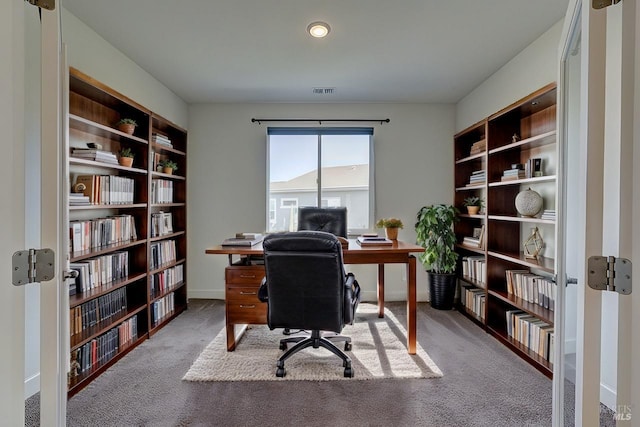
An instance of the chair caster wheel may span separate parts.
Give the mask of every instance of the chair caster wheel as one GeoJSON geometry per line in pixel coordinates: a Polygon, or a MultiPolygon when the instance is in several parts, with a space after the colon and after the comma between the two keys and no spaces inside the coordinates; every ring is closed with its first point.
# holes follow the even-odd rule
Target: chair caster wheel
{"type": "Polygon", "coordinates": [[[350,342],[345,342],[344,349],[344,351],[351,351],[352,347],[352,343],[350,342]]]}
{"type": "MultiPolygon", "coordinates": [[[[278,367],[276,371],[276,376],[281,378],[286,376],[286,370],[283,368],[278,367]]],[[[345,372],[345,377],[346,375],[346,370],[345,372]]]]}
{"type": "Polygon", "coordinates": [[[281,342],[279,346],[279,349],[285,351],[283,350],[287,350],[287,343],[283,342],[281,342]]]}
{"type": "Polygon", "coordinates": [[[348,367],[344,369],[344,377],[349,378],[350,378],[354,377],[354,372],[352,368],[350,367],[348,367]]]}

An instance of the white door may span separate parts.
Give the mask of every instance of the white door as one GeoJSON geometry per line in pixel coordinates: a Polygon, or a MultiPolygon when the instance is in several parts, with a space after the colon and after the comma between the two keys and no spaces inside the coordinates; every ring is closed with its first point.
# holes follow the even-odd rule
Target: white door
{"type": "Polygon", "coordinates": [[[60,192],[61,176],[58,172],[59,163],[61,123],[60,92],[59,5],[55,11],[42,10],[40,17],[36,8],[21,0],[0,1],[0,70],[0,121],[3,132],[2,144],[4,164],[0,172],[0,185],[3,202],[0,209],[0,235],[2,239],[0,258],[0,270],[5,278],[0,286],[0,324],[3,340],[0,352],[0,412],[3,424],[15,426],[24,425],[25,377],[25,358],[32,355],[25,352],[25,315],[39,303],[40,338],[39,350],[40,356],[39,378],[41,393],[41,426],[66,425],[66,370],[64,360],[64,316],[59,316],[59,302],[64,294],[60,273],[66,250],[60,251],[60,192]],[[25,249],[27,243],[32,243],[34,226],[38,231],[39,247],[52,248],[56,252],[55,280],[32,285],[39,294],[34,298],[32,293],[26,295],[24,286],[13,286],[11,261],[13,252],[25,249]],[[25,148],[27,139],[43,151],[37,156],[25,148]],[[39,177],[39,185],[31,186],[33,176],[39,177]],[[41,106],[34,111],[29,109],[32,105],[41,106]]]}
{"type": "MultiPolygon", "coordinates": [[[[634,82],[639,82],[635,56],[637,18],[634,0],[629,0],[601,9],[593,9],[591,0],[572,0],[569,5],[560,44],[559,79],[559,161],[562,167],[558,196],[561,215],[558,219],[558,302],[564,309],[556,312],[556,347],[553,391],[554,425],[599,426],[601,417],[615,417],[617,425],[633,425],[633,407],[638,408],[639,368],[630,362],[639,355],[640,340],[630,327],[638,317],[640,288],[630,295],[594,290],[587,285],[590,274],[587,259],[592,256],[609,256],[632,259],[633,246],[640,250],[640,228],[633,219],[638,217],[640,201],[639,171],[634,172],[633,163],[639,159],[640,138],[636,112],[640,103],[639,88],[634,88],[634,82]],[[568,277],[576,278],[576,283],[569,283],[568,277]]],[[[622,283],[619,277],[615,279],[620,289],[622,283]]],[[[595,3],[608,3],[604,0],[595,3]]]]}

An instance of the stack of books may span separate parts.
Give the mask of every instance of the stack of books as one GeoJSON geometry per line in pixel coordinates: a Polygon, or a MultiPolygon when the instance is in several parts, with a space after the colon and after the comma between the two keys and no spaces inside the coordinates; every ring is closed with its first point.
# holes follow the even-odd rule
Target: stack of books
{"type": "Polygon", "coordinates": [[[359,245],[363,246],[367,246],[392,245],[393,241],[383,236],[374,235],[368,234],[364,234],[359,236],[358,236],[356,240],[359,245]]]}
{"type": "Polygon", "coordinates": [[[76,206],[89,205],[91,204],[90,197],[85,195],[82,193],[70,193],[69,196],[69,205],[72,206],[76,206]]]}
{"type": "Polygon", "coordinates": [[[541,219],[547,220],[551,220],[555,221],[556,219],[556,210],[546,209],[542,212],[541,219]]]}
{"type": "Polygon", "coordinates": [[[473,144],[470,149],[470,155],[472,155],[480,153],[485,151],[486,149],[486,138],[482,140],[478,141],[473,144]]]}
{"type": "Polygon", "coordinates": [[[168,147],[172,147],[172,143],[170,139],[165,135],[160,134],[156,133],[153,133],[152,138],[153,142],[157,145],[167,146],[168,147]]]}
{"type": "Polygon", "coordinates": [[[118,159],[115,153],[110,152],[92,148],[72,148],[71,157],[81,158],[94,161],[107,163],[114,164],[118,165],[118,159]]]}
{"type": "Polygon", "coordinates": [[[526,177],[525,172],[523,169],[517,168],[513,168],[504,171],[502,177],[501,176],[501,181],[508,181],[512,180],[523,179],[526,177]]]}
{"type": "Polygon", "coordinates": [[[262,233],[245,232],[240,233],[236,233],[235,237],[225,239],[222,243],[222,246],[252,246],[262,242],[264,237],[262,233]]]}
{"type": "Polygon", "coordinates": [[[468,186],[473,186],[483,184],[486,180],[486,171],[484,170],[480,170],[478,171],[474,171],[470,177],[468,186]]]}

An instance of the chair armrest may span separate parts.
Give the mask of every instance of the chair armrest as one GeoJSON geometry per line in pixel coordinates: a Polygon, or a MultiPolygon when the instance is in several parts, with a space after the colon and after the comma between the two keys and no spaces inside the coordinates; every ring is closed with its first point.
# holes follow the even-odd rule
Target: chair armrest
{"type": "Polygon", "coordinates": [[[355,314],[358,304],[360,300],[360,287],[353,273],[348,273],[345,279],[345,289],[344,312],[344,324],[352,324],[355,318],[355,314]]]}
{"type": "Polygon", "coordinates": [[[258,291],[258,299],[262,302],[268,302],[268,290],[267,286],[266,277],[264,277],[261,282],[261,284],[258,291]]]}

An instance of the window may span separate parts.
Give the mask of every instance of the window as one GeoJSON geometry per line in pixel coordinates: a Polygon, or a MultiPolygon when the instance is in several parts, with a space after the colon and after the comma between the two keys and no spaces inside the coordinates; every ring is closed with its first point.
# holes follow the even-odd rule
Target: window
{"type": "Polygon", "coordinates": [[[268,132],[267,189],[269,204],[267,231],[271,232],[278,231],[293,231],[297,229],[297,206],[347,207],[348,215],[348,229],[351,234],[357,234],[370,229],[372,225],[373,187],[373,128],[275,128],[269,127],[268,132]]]}

